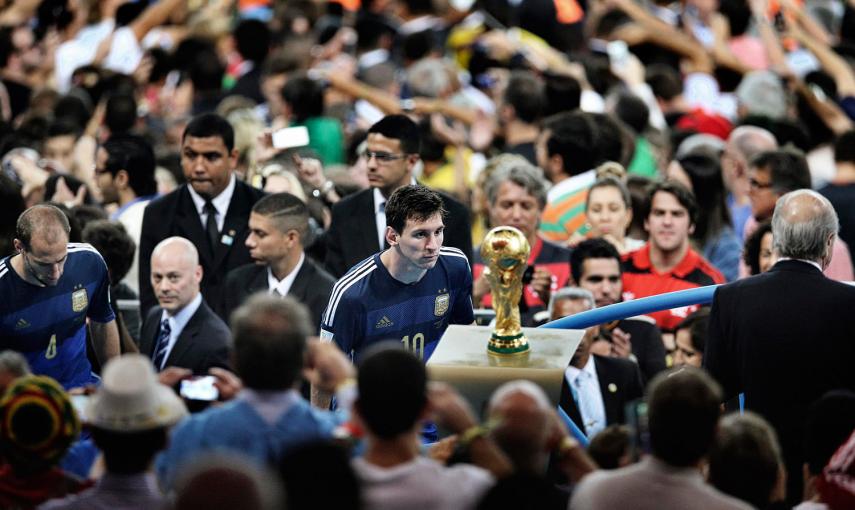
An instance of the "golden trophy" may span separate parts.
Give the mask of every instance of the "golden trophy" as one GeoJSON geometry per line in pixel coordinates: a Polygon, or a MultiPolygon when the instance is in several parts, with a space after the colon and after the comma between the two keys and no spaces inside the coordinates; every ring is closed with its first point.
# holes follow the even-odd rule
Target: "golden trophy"
{"type": "Polygon", "coordinates": [[[530,249],[528,241],[520,231],[511,227],[496,227],[488,233],[481,248],[481,254],[485,267],[484,273],[491,286],[494,310],[496,314],[495,327],[470,325],[449,325],[427,363],[431,379],[450,383],[470,402],[477,413],[482,414],[492,394],[501,383],[517,379],[525,379],[540,385],[554,404],[558,403],[565,371],[584,334],[583,330],[521,328],[518,306],[523,286],[522,276],[526,268],[530,249]]]}
{"type": "Polygon", "coordinates": [[[526,353],[531,348],[521,328],[519,306],[518,306],[522,293],[522,276],[525,271],[530,250],[529,242],[521,231],[511,226],[499,226],[491,230],[486,236],[481,246],[481,256],[487,266],[483,273],[490,285],[494,310],[496,314],[495,321],[495,329],[492,333],[487,348],[490,353],[501,355],[514,355],[526,353]]]}

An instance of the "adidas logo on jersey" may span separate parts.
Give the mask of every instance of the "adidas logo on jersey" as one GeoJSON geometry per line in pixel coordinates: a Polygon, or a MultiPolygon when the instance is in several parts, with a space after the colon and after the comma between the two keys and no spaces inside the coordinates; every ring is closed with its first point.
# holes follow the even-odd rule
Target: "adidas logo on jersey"
{"type": "Polygon", "coordinates": [[[380,329],[392,326],[393,325],[393,321],[391,321],[388,317],[384,315],[375,325],[375,329],[380,329]]]}
{"type": "Polygon", "coordinates": [[[17,322],[15,326],[15,330],[19,330],[24,329],[30,326],[29,322],[22,318],[17,321],[17,322]]]}

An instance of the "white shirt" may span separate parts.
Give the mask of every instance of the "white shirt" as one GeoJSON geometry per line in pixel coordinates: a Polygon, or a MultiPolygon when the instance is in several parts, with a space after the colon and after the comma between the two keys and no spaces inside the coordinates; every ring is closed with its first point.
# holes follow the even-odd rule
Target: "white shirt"
{"type": "Polygon", "coordinates": [[[272,270],[268,265],[268,284],[270,293],[277,292],[281,296],[286,296],[288,293],[299,271],[303,264],[305,257],[302,253],[301,256],[297,264],[288,275],[287,275],[281,280],[277,280],[273,274],[272,270]]]}
{"type": "MultiPolygon", "coordinates": [[[[195,314],[202,302],[202,296],[200,292],[198,295],[183,308],[174,315],[169,315],[167,311],[163,309],[160,322],[161,325],[164,319],[168,321],[170,328],[170,336],[169,341],[164,358],[164,366],[170,354],[182,332],[191,318],[195,314]]],[[[160,327],[158,327],[158,334],[159,336],[160,327]]],[[[162,367],[155,367],[158,369],[164,368],[162,367]]]]}
{"type": "MultiPolygon", "coordinates": [[[[212,199],[212,203],[217,211],[217,221],[218,231],[222,232],[225,218],[236,184],[236,177],[232,174],[228,185],[221,193],[212,199]]],[[[200,218],[203,231],[206,228],[207,214],[204,210],[206,200],[193,189],[189,184],[188,189],[195,205],[200,218]]]]}
{"type": "Polygon", "coordinates": [[[386,201],[386,198],[382,196],[382,194],[378,188],[373,188],[374,200],[374,204],[375,220],[379,244],[381,251],[385,246],[385,241],[386,219],[384,210],[386,201]]]}
{"type": "Polygon", "coordinates": [[[475,466],[464,464],[458,464],[447,467],[427,458],[417,457],[412,461],[389,468],[384,468],[368,463],[362,458],[357,458],[352,461],[352,466],[361,483],[363,506],[365,510],[393,510],[405,508],[424,510],[463,510],[475,508],[479,500],[494,483],[494,479],[487,471],[475,466]]]}
{"type": "Polygon", "coordinates": [[[238,394],[237,398],[246,402],[258,413],[267,424],[271,426],[275,424],[301,397],[296,390],[278,391],[260,391],[249,388],[245,388],[238,394]]]}
{"type": "Polygon", "coordinates": [[[565,378],[575,400],[584,424],[586,435],[590,438],[606,427],[606,416],[593,355],[591,355],[582,370],[570,365],[565,371],[565,378]],[[579,384],[576,380],[580,378],[585,378],[586,380],[583,386],[585,393],[579,395],[579,384]]]}

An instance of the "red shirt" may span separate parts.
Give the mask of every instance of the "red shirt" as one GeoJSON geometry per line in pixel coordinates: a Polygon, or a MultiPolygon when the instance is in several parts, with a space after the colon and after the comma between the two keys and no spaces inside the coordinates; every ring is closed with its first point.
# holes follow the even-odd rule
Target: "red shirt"
{"type": "MultiPolygon", "coordinates": [[[[623,299],[628,300],[720,283],[725,283],[725,278],[713,265],[692,249],[689,248],[684,258],[670,271],[662,273],[657,271],[651,263],[649,251],[651,245],[647,243],[639,249],[623,256],[623,299]]],[[[664,331],[673,331],[684,318],[697,309],[697,304],[648,314],[655,319],[659,327],[664,331]]]]}

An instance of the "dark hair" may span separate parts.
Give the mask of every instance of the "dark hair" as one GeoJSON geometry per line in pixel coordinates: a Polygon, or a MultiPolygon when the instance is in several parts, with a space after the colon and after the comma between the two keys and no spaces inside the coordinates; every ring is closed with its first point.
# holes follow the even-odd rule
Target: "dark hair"
{"type": "Polygon", "coordinates": [[[311,333],[311,329],[308,312],[305,306],[291,297],[276,298],[260,293],[251,297],[232,313],[230,320],[234,345],[234,364],[236,373],[241,377],[247,387],[258,390],[270,390],[279,391],[291,388],[301,377],[307,338],[311,333]]]}
{"type": "Polygon", "coordinates": [[[281,92],[282,99],[287,103],[292,112],[293,118],[292,120],[299,123],[303,123],[310,118],[322,116],[324,108],[324,98],[323,87],[317,82],[304,75],[289,78],[281,92]]]}
{"type": "Polygon", "coordinates": [[[588,447],[588,453],[600,468],[608,470],[620,467],[619,462],[621,458],[629,452],[631,437],[631,432],[628,426],[615,424],[607,427],[597,434],[592,438],[588,447]]]}
{"type": "Polygon", "coordinates": [[[264,196],[252,207],[252,212],[272,219],[280,231],[285,232],[291,229],[297,230],[304,245],[308,244],[307,239],[309,231],[309,210],[304,202],[290,193],[283,192],[264,196]]]}
{"type": "Polygon", "coordinates": [[[650,111],[644,101],[634,94],[627,92],[619,93],[614,109],[614,114],[637,134],[644,132],[649,125],[650,111]]]}
{"type": "Polygon", "coordinates": [[[643,218],[648,218],[652,210],[652,205],[655,194],[661,192],[669,193],[675,197],[681,206],[685,208],[688,212],[690,221],[690,225],[696,225],[698,213],[698,206],[694,196],[685,186],[675,181],[666,181],[662,182],[654,182],[648,193],[648,200],[644,211],[643,218]]]}
{"type": "Polygon", "coordinates": [[[360,506],[360,487],[359,482],[350,464],[349,452],[339,445],[332,442],[313,442],[288,451],[279,464],[279,472],[284,483],[287,500],[287,508],[297,510],[308,510],[314,508],[325,508],[341,510],[357,510],[360,506]],[[335,490],[329,490],[329,480],[335,480],[335,490]]]}
{"type": "Polygon", "coordinates": [[[396,139],[400,141],[402,152],[405,154],[418,154],[420,149],[420,137],[418,127],[415,122],[405,115],[397,114],[385,116],[369,128],[368,134],[376,133],[391,139],[396,139]]]}
{"type": "Polygon", "coordinates": [[[719,11],[728,19],[730,27],[731,37],[735,37],[743,35],[748,29],[752,17],[750,8],[748,4],[745,0],[721,0],[719,7],[719,11]]]}
{"type": "Polygon", "coordinates": [[[71,229],[68,217],[64,212],[57,207],[51,204],[39,204],[29,208],[19,215],[17,222],[15,236],[23,244],[25,249],[29,251],[31,246],[32,234],[37,230],[43,235],[52,236],[57,227],[69,237],[71,229]]]}
{"type": "Polygon", "coordinates": [[[156,164],[154,152],[150,144],[143,138],[139,136],[126,134],[121,134],[116,136],[111,136],[102,146],[108,155],[104,170],[109,172],[114,178],[121,169],[126,171],[128,175],[128,184],[138,197],[153,195],[157,192],[157,183],[155,179],[155,172],[156,164]]]}
{"type": "Polygon", "coordinates": [[[111,285],[115,285],[126,276],[134,259],[136,245],[121,223],[108,220],[96,220],[87,224],[83,231],[82,237],[83,241],[90,244],[101,254],[107,266],[111,285]]]}
{"type": "Polygon", "coordinates": [[[580,107],[582,90],[580,83],[574,78],[567,76],[554,75],[546,78],[544,90],[546,101],[546,106],[544,112],[558,113],[574,111],[580,107]]]}
{"type": "Polygon", "coordinates": [[[111,134],[113,135],[130,131],[136,122],[137,118],[137,104],[133,95],[127,94],[113,94],[107,99],[104,120],[105,125],[109,128],[111,134]]]}
{"type": "Polygon", "coordinates": [[[237,50],[244,59],[254,62],[257,66],[264,60],[268,53],[271,41],[271,34],[267,24],[259,20],[253,19],[244,19],[234,29],[233,34],[236,44],[237,50]]]}
{"type": "Polygon", "coordinates": [[[760,416],[749,411],[743,415],[736,414],[728,415],[722,421],[709,455],[709,482],[718,490],[747,502],[755,508],[767,508],[770,502],[770,496],[776,483],[781,462],[780,449],[774,432],[769,424],[760,416]]]}
{"type": "Polygon", "coordinates": [[[692,346],[699,354],[704,355],[710,314],[709,307],[704,306],[689,315],[678,324],[674,331],[685,329],[689,330],[692,346]]]}
{"type": "Polygon", "coordinates": [[[593,121],[598,126],[598,135],[596,139],[599,152],[603,161],[613,161],[619,163],[625,167],[629,166],[635,150],[635,141],[634,136],[629,127],[621,120],[613,115],[600,113],[591,113],[593,121]]]}
{"type": "Polygon", "coordinates": [[[834,146],[834,153],[835,161],[839,163],[845,162],[855,164],[855,130],[849,130],[838,137],[834,146]]]}
{"type": "Polygon", "coordinates": [[[820,475],[833,454],[846,440],[855,428],[855,393],[849,390],[839,389],[828,392],[811,404],[807,411],[805,439],[805,457],[809,472],[813,475],[820,475]]]}
{"type": "Polygon", "coordinates": [[[74,132],[75,136],[80,135],[83,131],[91,116],[89,99],[85,93],[78,95],[70,95],[61,96],[56,102],[54,106],[53,113],[56,120],[72,124],[74,127],[74,132]]]}
{"type": "Polygon", "coordinates": [[[630,193],[633,213],[632,221],[628,230],[627,234],[639,239],[646,239],[647,235],[644,226],[645,218],[644,213],[649,207],[649,189],[652,185],[654,181],[644,176],[633,174],[629,174],[626,179],[626,186],[630,193]]]}
{"type": "Polygon", "coordinates": [[[544,86],[541,80],[530,71],[512,71],[504,93],[504,102],[513,107],[517,118],[525,123],[534,124],[539,120],[544,110],[546,101],[544,86]]]}
{"type": "Polygon", "coordinates": [[[47,128],[46,138],[50,138],[62,136],[72,136],[76,138],[79,136],[79,131],[78,126],[69,119],[57,119],[49,124],[47,128]]]}
{"type": "Polygon", "coordinates": [[[221,61],[217,52],[212,48],[200,49],[193,60],[189,62],[189,73],[193,88],[195,93],[204,93],[219,92],[222,87],[222,82],[226,69],[224,65],[221,61]]]}
{"type": "Polygon", "coordinates": [[[749,266],[751,275],[760,274],[760,254],[762,239],[766,233],[772,233],[771,219],[760,224],[748,237],[744,242],[743,255],[743,261],[749,266]]]}
{"type": "Polygon", "coordinates": [[[426,29],[421,31],[409,34],[403,37],[403,41],[401,44],[403,57],[405,62],[414,62],[426,57],[438,46],[436,34],[430,29],[426,29]]]}
{"type": "Polygon", "coordinates": [[[673,467],[686,467],[694,465],[707,454],[713,443],[717,424],[719,419],[722,394],[720,387],[709,375],[699,369],[684,367],[658,374],[649,385],[648,410],[648,417],[651,447],[655,456],[673,467]]]}
{"type": "Polygon", "coordinates": [[[780,150],[766,151],[761,153],[751,160],[750,166],[763,170],[769,171],[771,180],[772,190],[781,195],[800,189],[811,189],[811,178],[809,168],[804,155],[797,151],[790,149],[778,149],[780,150]]]}
{"type": "Polygon", "coordinates": [[[168,445],[168,428],[162,427],[136,432],[117,432],[92,426],[91,430],[93,442],[103,454],[107,472],[113,474],[127,475],[141,473],[147,470],[156,454],[168,445]]]}
{"type": "Polygon", "coordinates": [[[355,404],[359,414],[371,432],[383,439],[390,439],[411,429],[417,422],[427,402],[427,374],[423,363],[411,353],[403,349],[399,343],[390,342],[379,344],[363,357],[358,368],[358,399],[355,404]]]}
{"type": "Polygon", "coordinates": [[[190,121],[186,127],[182,137],[182,142],[189,136],[198,138],[215,137],[220,137],[229,153],[234,149],[234,129],[226,119],[219,115],[212,113],[206,113],[195,117],[190,121]]]}
{"type": "Polygon", "coordinates": [[[649,65],[646,69],[646,74],[645,81],[650,86],[655,97],[660,98],[666,101],[670,101],[683,93],[683,82],[678,71],[666,64],[658,63],[649,65]]]}
{"type": "Polygon", "coordinates": [[[614,245],[602,238],[594,238],[582,241],[572,251],[570,257],[570,268],[573,279],[578,285],[582,277],[584,264],[585,260],[598,258],[607,259],[616,259],[619,269],[621,266],[621,257],[614,245]]]}
{"type": "Polygon", "coordinates": [[[703,247],[711,240],[716,238],[723,229],[732,225],[730,214],[726,201],[726,193],[719,161],[710,155],[697,152],[691,152],[677,160],[691,181],[694,196],[697,202],[698,212],[695,231],[692,235],[703,247]]]}
{"type": "Polygon", "coordinates": [[[446,214],[441,197],[434,191],[424,186],[418,185],[407,185],[396,190],[389,198],[385,207],[386,224],[399,233],[403,233],[407,220],[411,220],[419,222],[425,221],[438,213],[444,218],[446,214]]]}
{"type": "Polygon", "coordinates": [[[77,223],[81,232],[81,241],[82,239],[82,231],[92,222],[102,220],[107,220],[108,216],[105,210],[101,206],[82,204],[73,206],[70,210],[71,215],[77,223]]]}
{"type": "Polygon", "coordinates": [[[598,149],[598,140],[599,130],[592,117],[589,113],[574,111],[554,115],[544,120],[543,125],[543,130],[550,130],[546,143],[548,157],[558,155],[562,157],[564,172],[571,177],[592,169],[604,160],[598,149]]]}

